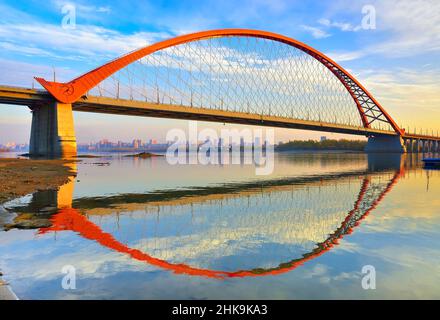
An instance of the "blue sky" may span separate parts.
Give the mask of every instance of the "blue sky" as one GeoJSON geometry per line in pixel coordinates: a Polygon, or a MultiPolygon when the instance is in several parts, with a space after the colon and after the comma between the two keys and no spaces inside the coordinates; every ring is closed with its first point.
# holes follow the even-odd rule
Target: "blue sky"
{"type": "MultiPolygon", "coordinates": [[[[371,91],[398,123],[410,128],[421,127],[436,130],[440,128],[440,2],[435,0],[401,1],[397,0],[367,1],[344,0],[328,1],[249,1],[66,1],[62,0],[32,1],[0,1],[0,83],[9,85],[32,86],[34,76],[42,76],[50,80],[56,70],[57,81],[67,81],[124,53],[169,37],[190,32],[220,28],[248,28],[272,31],[292,37],[308,44],[327,54],[351,72],[371,91]],[[63,29],[61,23],[64,15],[61,10],[67,3],[76,7],[76,29],[63,29]],[[376,13],[376,29],[366,30],[360,27],[364,14],[361,9],[366,5],[372,5],[376,13]]],[[[78,141],[82,142],[104,138],[129,140],[135,137],[163,139],[167,129],[186,124],[172,120],[164,120],[75,113],[75,119],[78,141]]],[[[26,142],[29,136],[30,114],[26,107],[2,106],[0,108],[0,144],[9,141],[26,142]]],[[[319,133],[283,130],[277,130],[277,140],[317,137],[319,133]]]]}

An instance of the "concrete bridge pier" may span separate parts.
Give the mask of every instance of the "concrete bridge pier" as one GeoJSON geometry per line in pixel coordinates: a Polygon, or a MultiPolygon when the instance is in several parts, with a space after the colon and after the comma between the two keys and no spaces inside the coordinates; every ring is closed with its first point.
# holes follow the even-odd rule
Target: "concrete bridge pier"
{"type": "Polygon", "coordinates": [[[412,139],[404,139],[404,143],[406,148],[406,151],[409,153],[413,153],[414,151],[414,140],[412,139]]]}
{"type": "Polygon", "coordinates": [[[55,102],[33,107],[32,112],[32,122],[29,155],[37,157],[59,157],[63,158],[75,156],[77,154],[76,141],[73,118],[72,105],[55,102]]]}
{"type": "Polygon", "coordinates": [[[401,136],[372,136],[368,137],[368,142],[365,148],[365,152],[370,153],[406,153],[406,147],[404,141],[401,136]]]}
{"type": "Polygon", "coordinates": [[[418,153],[418,140],[416,139],[411,139],[411,152],[414,153],[418,153]]]}
{"type": "Polygon", "coordinates": [[[403,141],[403,145],[404,144],[407,151],[407,152],[411,152],[410,144],[410,140],[408,139],[404,139],[403,141]]]}
{"type": "Polygon", "coordinates": [[[434,153],[438,153],[439,143],[438,141],[432,141],[432,147],[431,152],[434,153]]]}
{"type": "Polygon", "coordinates": [[[427,147],[426,141],[425,140],[421,140],[422,148],[422,152],[423,154],[426,153],[427,147]]]}

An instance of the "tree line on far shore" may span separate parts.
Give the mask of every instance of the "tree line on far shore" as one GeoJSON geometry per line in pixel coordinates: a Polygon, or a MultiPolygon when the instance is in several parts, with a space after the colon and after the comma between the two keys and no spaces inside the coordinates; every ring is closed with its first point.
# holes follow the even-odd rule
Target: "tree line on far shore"
{"type": "Polygon", "coordinates": [[[327,140],[320,141],[310,140],[300,140],[290,141],[285,143],[281,143],[275,146],[275,150],[278,151],[305,150],[342,150],[359,151],[363,151],[366,145],[367,141],[342,139],[340,140],[332,140],[327,140]]]}

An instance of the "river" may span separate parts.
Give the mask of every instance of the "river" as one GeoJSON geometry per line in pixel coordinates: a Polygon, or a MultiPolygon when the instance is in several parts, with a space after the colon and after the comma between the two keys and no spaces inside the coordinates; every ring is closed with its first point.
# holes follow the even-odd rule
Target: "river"
{"type": "Polygon", "coordinates": [[[19,299],[379,299],[440,299],[440,191],[440,170],[424,170],[420,161],[421,155],[369,155],[357,153],[282,154],[275,155],[274,171],[270,175],[256,176],[254,165],[170,165],[163,156],[145,159],[124,157],[120,154],[108,154],[100,158],[86,158],[74,165],[78,175],[57,191],[43,191],[7,202],[2,209],[5,214],[50,216],[50,223],[33,229],[0,231],[0,268],[19,299]]]}

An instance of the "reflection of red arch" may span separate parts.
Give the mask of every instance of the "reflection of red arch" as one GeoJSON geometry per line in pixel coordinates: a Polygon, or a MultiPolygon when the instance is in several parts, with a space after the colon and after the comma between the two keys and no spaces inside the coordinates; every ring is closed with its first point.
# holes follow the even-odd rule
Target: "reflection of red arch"
{"type": "MultiPolygon", "coordinates": [[[[119,252],[130,255],[134,259],[145,262],[158,267],[173,271],[178,274],[183,274],[223,279],[230,277],[242,277],[272,275],[284,273],[294,269],[306,262],[315,258],[330,250],[333,247],[347,234],[352,234],[353,228],[350,224],[351,219],[359,208],[371,180],[367,177],[363,182],[358,198],[355,203],[354,208],[348,214],[346,218],[338,229],[325,241],[321,243],[310,253],[305,255],[301,258],[285,263],[280,264],[278,267],[270,269],[264,269],[242,270],[231,272],[203,269],[192,267],[185,264],[174,264],[151,256],[137,249],[133,249],[117,241],[111,234],[103,232],[99,227],[89,220],[76,209],[70,208],[61,209],[56,215],[52,217],[52,226],[48,228],[41,228],[37,233],[44,234],[48,232],[68,230],[78,232],[82,237],[93,240],[106,247],[119,252]]],[[[398,180],[402,172],[396,172],[394,176],[380,195],[355,223],[354,226],[358,226],[360,221],[364,219],[380,202],[383,198],[391,189],[398,180]]]]}
{"type": "MultiPolygon", "coordinates": [[[[310,55],[320,62],[336,76],[344,86],[355,102],[361,117],[364,127],[369,128],[371,122],[377,119],[381,115],[367,115],[374,120],[369,122],[364,107],[366,99],[377,108],[379,113],[382,113],[395,132],[401,135],[403,132],[379,103],[356,79],[337,63],[322,53],[311,47],[301,42],[285,36],[265,31],[242,29],[223,29],[217,30],[206,31],[180,36],[150,45],[122,56],[66,83],[60,83],[47,81],[41,78],[35,79],[59,101],[65,103],[71,103],[75,102],[83,95],[102,81],[117,71],[142,58],[157,51],[182,44],[195,41],[217,37],[234,36],[243,36],[261,38],[281,42],[294,47],[310,55]]],[[[367,104],[367,110],[373,107],[367,104]]]]}

